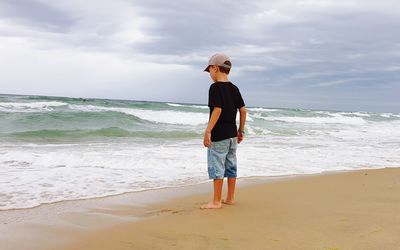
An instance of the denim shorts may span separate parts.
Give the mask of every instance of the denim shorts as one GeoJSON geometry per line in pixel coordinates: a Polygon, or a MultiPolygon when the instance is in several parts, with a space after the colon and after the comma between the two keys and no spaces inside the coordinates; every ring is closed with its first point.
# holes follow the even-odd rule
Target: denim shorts
{"type": "Polygon", "coordinates": [[[237,141],[237,137],[233,137],[235,138],[231,138],[219,141],[212,142],[213,144],[207,151],[208,173],[210,179],[223,179],[224,177],[233,178],[237,178],[237,161],[236,157],[237,141]]]}

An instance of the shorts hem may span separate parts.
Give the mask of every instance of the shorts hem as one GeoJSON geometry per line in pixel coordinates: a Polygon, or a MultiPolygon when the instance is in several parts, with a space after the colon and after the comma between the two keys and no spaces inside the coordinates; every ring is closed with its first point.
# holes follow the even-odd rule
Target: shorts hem
{"type": "Polygon", "coordinates": [[[221,180],[225,178],[223,177],[209,177],[209,179],[217,180],[221,180]]]}

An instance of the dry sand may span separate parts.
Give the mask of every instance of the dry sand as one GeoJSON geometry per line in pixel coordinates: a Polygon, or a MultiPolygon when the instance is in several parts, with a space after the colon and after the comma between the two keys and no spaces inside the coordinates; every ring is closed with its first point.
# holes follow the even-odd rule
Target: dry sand
{"type": "MultiPolygon", "coordinates": [[[[237,188],[236,205],[225,205],[221,210],[200,210],[199,206],[211,198],[212,194],[192,194],[187,196],[149,204],[136,210],[127,204],[116,209],[111,207],[101,216],[109,218],[134,217],[141,215],[144,219],[134,221],[130,220],[119,220],[105,227],[95,227],[90,230],[72,229],[65,230],[61,227],[55,226],[49,231],[39,230],[43,234],[47,231],[49,241],[57,237],[69,239],[58,247],[52,245],[51,249],[79,249],[92,250],[109,249],[113,250],[128,249],[279,249],[400,249],[400,168],[388,168],[376,170],[365,170],[288,178],[244,186],[237,188]]],[[[92,214],[85,212],[74,214],[73,221],[89,221],[92,214]]],[[[43,248],[49,247],[45,240],[41,242],[43,248]]],[[[96,219],[89,224],[96,225],[96,219]]],[[[203,184],[196,188],[204,188],[203,184]]]]}
{"type": "Polygon", "coordinates": [[[75,242],[64,249],[230,249],[400,249],[400,168],[387,169],[369,170],[302,177],[243,187],[237,190],[237,203],[232,206],[225,205],[221,210],[199,210],[197,206],[208,201],[211,195],[199,195],[163,203],[155,206],[156,215],[151,218],[137,222],[123,224],[83,235],[75,242]]]}

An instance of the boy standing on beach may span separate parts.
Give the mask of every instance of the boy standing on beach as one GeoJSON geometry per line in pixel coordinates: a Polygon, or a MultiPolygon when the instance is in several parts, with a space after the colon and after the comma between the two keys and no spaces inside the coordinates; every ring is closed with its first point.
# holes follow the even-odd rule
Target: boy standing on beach
{"type": "Polygon", "coordinates": [[[246,108],[238,87],[231,83],[228,79],[228,75],[232,65],[229,57],[223,54],[215,54],[210,59],[207,67],[204,71],[209,72],[211,78],[214,82],[210,87],[208,105],[210,109],[210,118],[204,134],[203,145],[208,148],[207,154],[208,170],[209,178],[214,180],[214,200],[200,207],[203,209],[217,209],[222,207],[222,203],[231,205],[234,204],[234,197],[237,173],[236,149],[238,144],[244,139],[244,131],[246,116],[246,108]],[[224,176],[228,178],[228,193],[225,201],[222,201],[222,189],[224,176]],[[240,125],[237,130],[236,119],[237,109],[240,113],[240,125]]]}

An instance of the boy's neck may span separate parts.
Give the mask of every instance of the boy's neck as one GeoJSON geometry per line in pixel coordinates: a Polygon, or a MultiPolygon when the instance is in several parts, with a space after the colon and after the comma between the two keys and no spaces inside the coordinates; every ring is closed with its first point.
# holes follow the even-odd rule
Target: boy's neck
{"type": "Polygon", "coordinates": [[[226,74],[220,73],[222,74],[217,74],[216,78],[216,82],[229,82],[228,75],[226,74]]]}

